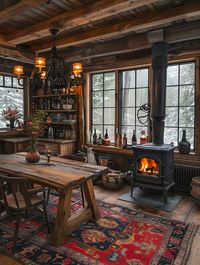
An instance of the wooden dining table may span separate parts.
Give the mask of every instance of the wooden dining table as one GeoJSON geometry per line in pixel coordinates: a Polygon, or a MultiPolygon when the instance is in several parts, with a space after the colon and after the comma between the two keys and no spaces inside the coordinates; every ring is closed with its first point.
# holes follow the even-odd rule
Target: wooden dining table
{"type": "Polygon", "coordinates": [[[56,246],[60,245],[69,234],[83,223],[92,219],[96,219],[100,218],[100,214],[95,197],[94,192],[92,179],[97,176],[105,174],[108,172],[108,168],[72,160],[56,157],[52,157],[50,163],[47,162],[45,156],[42,156],[39,162],[35,164],[27,163],[25,159],[25,153],[18,153],[16,154],[8,155],[0,154],[0,172],[6,173],[11,176],[22,177],[26,178],[44,187],[48,187],[57,191],[59,197],[57,214],[54,227],[50,237],[51,242],[56,246]],[[86,203],[85,207],[81,210],[75,213],[70,216],[70,207],[73,191],[74,189],[82,185],[86,203]]]}

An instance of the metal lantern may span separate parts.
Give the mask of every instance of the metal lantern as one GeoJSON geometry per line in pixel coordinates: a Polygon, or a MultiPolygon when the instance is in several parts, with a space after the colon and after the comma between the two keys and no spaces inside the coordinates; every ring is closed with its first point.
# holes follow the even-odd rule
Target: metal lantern
{"type": "Polygon", "coordinates": [[[73,73],[76,77],[80,76],[83,71],[83,68],[81,63],[73,63],[72,68],[73,66],[73,73]]]}
{"type": "Polygon", "coordinates": [[[42,57],[35,57],[35,67],[38,68],[39,68],[39,72],[41,73],[42,68],[45,68],[46,66],[46,58],[42,57]]]}

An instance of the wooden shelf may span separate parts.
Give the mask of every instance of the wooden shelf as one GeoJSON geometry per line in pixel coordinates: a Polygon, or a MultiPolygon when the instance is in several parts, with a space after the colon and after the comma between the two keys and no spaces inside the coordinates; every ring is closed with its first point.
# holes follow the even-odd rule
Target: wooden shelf
{"type": "Polygon", "coordinates": [[[42,111],[50,113],[50,112],[55,113],[62,113],[60,112],[65,113],[75,113],[79,110],[62,110],[64,109],[58,110],[51,110],[39,109],[34,111],[38,112],[36,111],[42,111]]]}
{"type": "MultiPolygon", "coordinates": [[[[77,121],[76,120],[74,121],[60,122],[51,122],[52,125],[73,125],[77,124],[77,121]]],[[[42,123],[45,124],[49,124],[46,122],[42,123]]]]}
{"type": "Polygon", "coordinates": [[[77,96],[77,94],[76,93],[66,94],[62,93],[64,94],[55,94],[41,95],[36,95],[31,97],[34,98],[47,98],[60,97],[64,97],[77,96]]]}
{"type": "MultiPolygon", "coordinates": [[[[71,93],[62,93],[52,94],[54,93],[48,94],[39,94],[31,96],[32,104],[32,108],[35,113],[39,112],[43,112],[52,119],[51,123],[55,131],[54,133],[56,137],[57,136],[62,135],[66,133],[66,137],[68,132],[74,140],[67,140],[59,137],[55,139],[51,140],[46,138],[42,138],[38,139],[38,144],[40,147],[39,151],[42,152],[46,144],[51,145],[54,149],[55,153],[61,155],[66,155],[75,153],[75,152],[79,145],[78,140],[81,134],[79,130],[80,126],[80,105],[79,94],[74,91],[71,93]],[[69,100],[70,98],[73,104],[69,104],[69,100]],[[69,105],[67,104],[71,105],[66,107],[63,105],[69,105]],[[60,132],[61,130],[62,134],[60,132]]],[[[48,125],[47,120],[41,123],[44,125],[48,125]]],[[[45,136],[47,133],[47,126],[46,126],[44,134],[45,136]]]]}
{"type": "Polygon", "coordinates": [[[70,143],[74,143],[77,141],[75,140],[70,139],[66,140],[68,139],[58,138],[51,139],[43,138],[38,138],[37,141],[40,142],[54,143],[63,144],[70,143]]]}

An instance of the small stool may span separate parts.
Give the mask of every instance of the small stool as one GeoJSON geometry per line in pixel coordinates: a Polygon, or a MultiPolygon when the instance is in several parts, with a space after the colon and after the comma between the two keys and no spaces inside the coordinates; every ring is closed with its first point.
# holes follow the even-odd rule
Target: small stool
{"type": "Polygon", "coordinates": [[[200,199],[200,177],[195,177],[191,179],[193,180],[192,181],[191,185],[192,189],[191,191],[191,195],[197,199],[200,199]]]}

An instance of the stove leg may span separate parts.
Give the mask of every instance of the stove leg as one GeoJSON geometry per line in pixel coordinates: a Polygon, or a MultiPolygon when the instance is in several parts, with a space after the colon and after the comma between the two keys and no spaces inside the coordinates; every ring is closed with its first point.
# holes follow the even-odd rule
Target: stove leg
{"type": "Polygon", "coordinates": [[[163,199],[164,203],[167,203],[167,199],[168,191],[166,190],[164,191],[163,192],[163,199]]]}
{"type": "Polygon", "coordinates": [[[174,197],[174,186],[173,185],[171,189],[171,193],[174,197]]]}
{"type": "Polygon", "coordinates": [[[131,185],[131,197],[133,197],[133,193],[134,185],[134,181],[131,185]]]}

